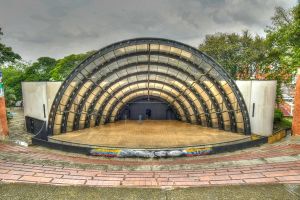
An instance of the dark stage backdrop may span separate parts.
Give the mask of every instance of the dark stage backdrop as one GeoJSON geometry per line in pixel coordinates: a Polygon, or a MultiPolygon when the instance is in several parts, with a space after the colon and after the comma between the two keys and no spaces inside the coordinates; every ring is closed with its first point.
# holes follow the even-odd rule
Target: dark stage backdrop
{"type": "Polygon", "coordinates": [[[149,100],[146,98],[142,98],[136,100],[129,103],[124,106],[119,115],[118,119],[121,120],[129,119],[130,120],[139,120],[140,118],[143,120],[147,119],[156,120],[173,120],[177,119],[177,117],[175,113],[171,107],[169,107],[168,103],[162,100],[151,98],[149,100]]]}

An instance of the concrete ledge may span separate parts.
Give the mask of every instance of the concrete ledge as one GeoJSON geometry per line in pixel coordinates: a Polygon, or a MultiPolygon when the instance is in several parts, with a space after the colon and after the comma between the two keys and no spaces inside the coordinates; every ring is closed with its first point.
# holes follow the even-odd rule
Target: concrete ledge
{"type": "Polygon", "coordinates": [[[207,155],[228,152],[239,150],[260,145],[268,142],[268,137],[260,137],[253,139],[249,138],[226,143],[221,143],[210,145],[204,145],[189,147],[174,148],[166,149],[133,149],[123,148],[105,147],[101,147],[85,145],[75,144],[77,143],[64,142],[52,139],[47,141],[36,138],[32,138],[32,144],[44,146],[49,148],[56,149],[64,151],[77,153],[96,156],[107,157],[119,157],[123,158],[130,157],[153,158],[183,157],[189,157],[207,155]]]}

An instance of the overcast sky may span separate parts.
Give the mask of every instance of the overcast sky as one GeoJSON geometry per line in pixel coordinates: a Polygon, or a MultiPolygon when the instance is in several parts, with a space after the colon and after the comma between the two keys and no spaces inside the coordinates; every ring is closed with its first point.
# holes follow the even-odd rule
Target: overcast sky
{"type": "Polygon", "coordinates": [[[101,48],[114,42],[126,39],[138,37],[159,37],[171,39],[186,43],[196,47],[203,39],[206,34],[212,34],[216,32],[240,32],[248,28],[254,34],[259,34],[263,36],[265,27],[271,23],[270,18],[274,13],[274,7],[279,6],[286,8],[292,7],[297,4],[297,0],[0,0],[0,25],[4,33],[2,42],[10,46],[26,60],[31,61],[42,56],[46,56],[60,58],[73,53],[79,53],[101,48]]]}

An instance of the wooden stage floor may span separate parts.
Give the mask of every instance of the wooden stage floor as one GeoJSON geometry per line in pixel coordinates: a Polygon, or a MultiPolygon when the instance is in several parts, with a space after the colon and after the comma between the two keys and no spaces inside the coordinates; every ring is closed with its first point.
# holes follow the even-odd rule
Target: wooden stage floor
{"type": "Polygon", "coordinates": [[[134,148],[159,148],[192,146],[225,142],[248,138],[249,136],[229,132],[216,129],[208,128],[179,121],[167,120],[148,120],[140,122],[131,120],[120,121],[103,125],[98,127],[90,128],[59,135],[53,136],[51,138],[62,141],[69,142],[91,145],[115,147],[134,148]]]}

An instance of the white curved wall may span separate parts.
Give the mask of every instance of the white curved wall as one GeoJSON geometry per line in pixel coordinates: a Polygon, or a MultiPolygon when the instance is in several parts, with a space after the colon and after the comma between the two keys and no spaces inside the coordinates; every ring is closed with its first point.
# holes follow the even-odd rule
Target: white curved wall
{"type": "Polygon", "coordinates": [[[56,94],[59,89],[62,82],[22,82],[22,90],[23,98],[24,114],[25,116],[29,116],[40,120],[48,122],[48,117],[51,107],[52,104],[56,94]],[[44,106],[45,108],[45,113],[44,110],[44,106]]]}
{"type": "Polygon", "coordinates": [[[271,81],[253,80],[245,81],[235,81],[238,87],[244,98],[248,111],[250,119],[252,133],[263,136],[270,136],[273,132],[273,124],[275,104],[276,94],[276,81],[271,81]]]}

